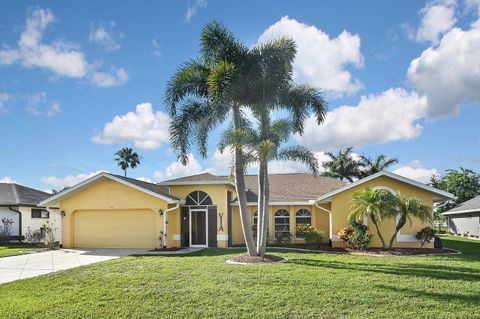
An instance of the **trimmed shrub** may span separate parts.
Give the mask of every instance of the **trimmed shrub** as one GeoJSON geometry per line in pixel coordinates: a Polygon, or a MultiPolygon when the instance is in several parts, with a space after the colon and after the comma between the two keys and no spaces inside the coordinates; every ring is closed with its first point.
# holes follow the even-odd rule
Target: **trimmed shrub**
{"type": "Polygon", "coordinates": [[[350,221],[350,225],[340,230],[337,235],[342,241],[344,241],[347,247],[355,249],[364,250],[368,248],[373,238],[373,235],[368,233],[368,227],[354,220],[350,221]]]}
{"type": "Polygon", "coordinates": [[[324,237],[324,233],[321,231],[319,231],[314,228],[310,225],[298,225],[296,228],[296,234],[297,238],[302,238],[304,239],[306,243],[311,244],[319,245],[324,237]]]}
{"type": "Polygon", "coordinates": [[[435,230],[430,227],[426,227],[422,229],[415,235],[415,237],[416,239],[421,241],[421,248],[423,248],[426,243],[430,243],[435,236],[435,230]]]}

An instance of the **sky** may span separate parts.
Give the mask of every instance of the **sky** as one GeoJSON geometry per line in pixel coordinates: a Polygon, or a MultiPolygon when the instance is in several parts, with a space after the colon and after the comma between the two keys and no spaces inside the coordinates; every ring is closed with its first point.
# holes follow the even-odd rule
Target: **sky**
{"type": "MultiPolygon", "coordinates": [[[[424,182],[448,169],[464,167],[480,171],[480,0],[396,1],[249,1],[179,0],[172,1],[100,1],[2,1],[0,8],[0,182],[15,182],[42,190],[60,189],[77,183],[101,171],[123,174],[114,161],[114,152],[125,146],[133,147],[141,157],[141,165],[128,176],[154,182],[207,171],[218,174],[228,174],[231,154],[216,151],[220,128],[210,136],[208,157],[203,158],[194,150],[186,167],[179,164],[169,144],[169,120],[163,102],[166,83],[181,63],[198,55],[201,27],[213,20],[220,21],[249,47],[274,38],[288,36],[296,41],[298,53],[294,63],[294,80],[299,83],[307,83],[321,90],[330,107],[323,125],[308,118],[303,136],[291,136],[289,143],[303,145],[314,151],[320,162],[325,160],[325,152],[354,145],[356,154],[371,156],[382,154],[399,158],[399,164],[390,168],[393,172],[424,182]]],[[[270,162],[270,173],[304,172],[308,170],[297,162],[270,162]]]]}

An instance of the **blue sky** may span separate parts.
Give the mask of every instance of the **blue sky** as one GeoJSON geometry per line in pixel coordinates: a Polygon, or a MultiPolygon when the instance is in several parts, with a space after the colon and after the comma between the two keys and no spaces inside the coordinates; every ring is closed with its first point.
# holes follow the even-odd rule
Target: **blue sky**
{"type": "MultiPolygon", "coordinates": [[[[214,19],[221,21],[249,46],[279,36],[291,36],[297,41],[298,55],[295,64],[295,80],[323,89],[328,100],[330,113],[322,127],[308,121],[304,137],[293,136],[290,141],[310,147],[322,161],[324,152],[353,144],[356,153],[374,156],[381,153],[399,158],[400,162],[392,171],[425,182],[430,175],[461,166],[480,170],[479,133],[480,103],[480,0],[410,1],[261,1],[231,1],[193,0],[189,1],[142,1],[141,6],[134,2],[104,1],[13,1],[0,3],[0,180],[16,182],[43,190],[71,185],[101,170],[121,173],[113,159],[114,152],[124,146],[132,146],[141,155],[142,163],[130,176],[153,181],[206,171],[225,174],[229,163],[228,154],[215,153],[218,131],[210,139],[210,155],[204,160],[194,151],[189,167],[181,167],[168,143],[168,116],[164,113],[163,98],[166,81],[182,62],[197,55],[201,27],[214,19]]],[[[306,171],[300,164],[275,162],[271,164],[273,172],[306,171]]]]}

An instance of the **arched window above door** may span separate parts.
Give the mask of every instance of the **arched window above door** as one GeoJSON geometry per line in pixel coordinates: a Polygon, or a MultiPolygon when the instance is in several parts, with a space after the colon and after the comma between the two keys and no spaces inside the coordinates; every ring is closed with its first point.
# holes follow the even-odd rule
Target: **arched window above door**
{"type": "Polygon", "coordinates": [[[188,206],[202,206],[213,205],[213,203],[209,195],[206,193],[202,191],[195,191],[193,192],[192,192],[187,196],[185,205],[188,206]]]}

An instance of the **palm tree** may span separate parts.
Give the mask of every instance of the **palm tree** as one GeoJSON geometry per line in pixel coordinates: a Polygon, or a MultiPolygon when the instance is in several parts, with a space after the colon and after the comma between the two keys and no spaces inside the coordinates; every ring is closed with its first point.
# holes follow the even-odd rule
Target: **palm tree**
{"type": "Polygon", "coordinates": [[[126,178],[127,174],[127,168],[131,168],[134,169],[140,164],[140,160],[139,155],[130,148],[126,147],[124,147],[115,153],[115,162],[116,160],[118,166],[124,171],[124,175],[126,178]]]}
{"type": "Polygon", "coordinates": [[[292,66],[296,52],[294,40],[283,38],[249,49],[238,41],[231,32],[217,22],[213,22],[203,27],[201,41],[200,59],[189,61],[181,67],[169,82],[166,94],[166,104],[173,119],[170,129],[173,148],[179,152],[179,157],[183,165],[187,163],[192,139],[197,142],[201,156],[205,157],[207,153],[207,140],[209,132],[227,119],[231,112],[233,120],[233,129],[229,132],[233,140],[234,158],[234,176],[244,237],[249,255],[257,255],[247,209],[245,181],[245,167],[247,163],[241,141],[243,137],[248,135],[246,122],[243,116],[241,106],[254,110],[281,108],[287,110],[291,115],[296,133],[303,133],[303,123],[312,109],[317,115],[317,122],[324,120],[325,104],[318,91],[304,85],[291,84],[292,66]],[[268,69],[264,63],[271,63],[268,69]]]}
{"type": "Polygon", "coordinates": [[[349,147],[343,150],[339,150],[337,154],[333,154],[332,152],[328,152],[324,153],[331,159],[321,165],[327,170],[321,175],[329,177],[336,178],[342,180],[346,180],[350,182],[353,182],[355,178],[361,178],[361,168],[363,167],[363,163],[358,160],[354,159],[352,152],[354,147],[349,147]]]}
{"type": "Polygon", "coordinates": [[[363,165],[363,167],[360,171],[361,178],[367,177],[374,174],[386,169],[390,166],[398,163],[398,159],[393,157],[389,158],[382,154],[372,159],[372,158],[365,156],[361,156],[361,160],[363,165]]]}
{"type": "MultiPolygon", "coordinates": [[[[170,131],[172,146],[178,153],[181,163],[187,165],[192,142],[196,141],[201,156],[206,158],[208,135],[213,129],[226,120],[231,112],[235,131],[240,135],[243,129],[241,123],[241,106],[246,105],[246,100],[251,87],[248,80],[252,63],[248,53],[248,48],[237,40],[235,36],[222,25],[214,21],[206,25],[202,30],[201,35],[200,58],[184,63],[168,82],[165,98],[168,111],[172,117],[170,131]]],[[[244,155],[241,147],[234,146],[234,172],[235,184],[239,205],[243,233],[249,256],[257,255],[247,209],[244,163],[244,155]]]]}
{"type": "Polygon", "coordinates": [[[356,220],[360,222],[366,217],[370,219],[374,225],[378,236],[384,249],[387,247],[384,239],[379,228],[379,224],[386,218],[392,217],[396,215],[396,201],[394,195],[386,189],[365,189],[354,194],[353,198],[353,202],[351,206],[351,211],[349,215],[349,220],[356,220]]]}
{"type": "Polygon", "coordinates": [[[413,218],[417,218],[423,222],[432,222],[432,209],[428,206],[423,204],[418,198],[414,197],[409,197],[398,194],[396,196],[396,206],[398,210],[398,214],[400,215],[399,219],[396,225],[395,232],[390,240],[389,246],[389,250],[393,249],[393,245],[398,233],[405,224],[406,224],[407,220],[411,223],[413,218]]]}
{"type": "Polygon", "coordinates": [[[293,62],[296,55],[296,49],[295,42],[288,38],[281,38],[256,46],[250,51],[256,62],[255,66],[256,72],[252,80],[254,90],[250,94],[253,113],[259,123],[251,148],[256,150],[256,158],[258,162],[258,204],[257,253],[264,257],[267,240],[269,190],[268,160],[285,160],[298,161],[307,165],[315,175],[318,171],[318,162],[313,153],[303,147],[295,146],[280,149],[281,144],[287,142],[290,134],[295,133],[302,134],[305,120],[309,114],[313,113],[318,124],[323,122],[327,108],[327,104],[323,99],[319,91],[313,87],[293,83],[292,78],[293,62]],[[271,112],[277,109],[285,109],[289,114],[291,120],[283,120],[271,121],[271,112]]]}
{"type": "Polygon", "coordinates": [[[256,114],[260,120],[258,126],[255,130],[249,123],[244,124],[246,134],[240,136],[236,135],[233,127],[226,131],[221,139],[219,147],[222,153],[227,146],[232,146],[238,143],[244,150],[247,155],[245,159],[245,164],[258,163],[258,211],[257,238],[257,253],[260,257],[265,255],[267,239],[269,190],[268,167],[268,161],[275,160],[295,161],[305,164],[314,175],[318,174],[318,162],[314,153],[302,146],[281,146],[287,142],[290,135],[295,129],[292,120],[282,119],[271,121],[267,109],[262,109],[265,114],[261,115],[256,114]]]}

